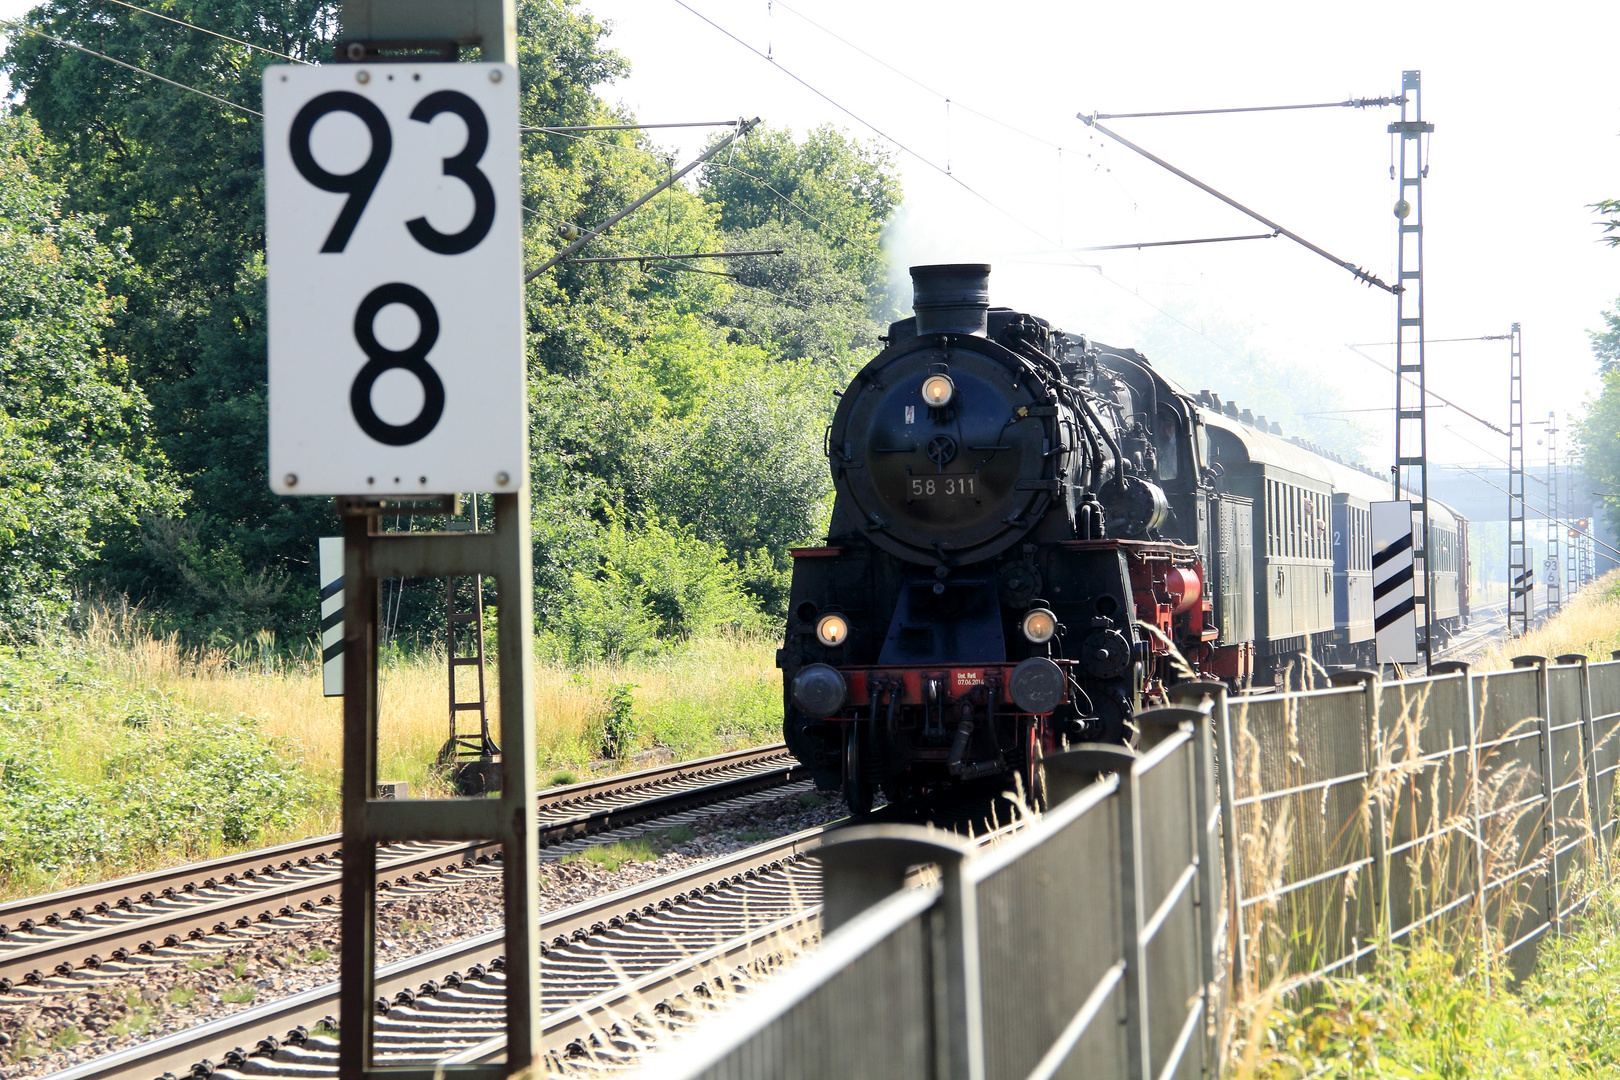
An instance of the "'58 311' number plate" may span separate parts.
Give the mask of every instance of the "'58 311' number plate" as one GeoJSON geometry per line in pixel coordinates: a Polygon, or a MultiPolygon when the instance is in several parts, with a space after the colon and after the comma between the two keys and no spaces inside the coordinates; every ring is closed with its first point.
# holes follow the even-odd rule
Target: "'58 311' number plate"
{"type": "Polygon", "coordinates": [[[960,476],[908,477],[908,497],[914,498],[976,496],[976,476],[960,476]]]}

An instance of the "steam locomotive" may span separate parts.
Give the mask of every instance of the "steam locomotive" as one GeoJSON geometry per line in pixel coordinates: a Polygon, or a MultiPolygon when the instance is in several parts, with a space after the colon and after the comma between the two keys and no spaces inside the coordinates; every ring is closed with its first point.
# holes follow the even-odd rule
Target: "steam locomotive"
{"type": "MultiPolygon", "coordinates": [[[[913,266],[914,317],[890,325],[884,349],[859,372],[842,396],[824,440],[836,493],[827,539],[821,546],[796,548],[784,647],[784,739],[825,791],[841,788],[853,813],[867,814],[879,787],[889,802],[907,804],[944,788],[1018,772],[1028,793],[1037,791],[1039,758],[1065,742],[1127,742],[1134,711],[1165,700],[1167,687],[1186,678],[1219,678],[1238,688],[1296,678],[1316,666],[1373,661],[1370,502],[1389,498],[1388,481],[1337,459],[1205,391],[1194,398],[1167,381],[1141,354],[1062,332],[1039,316],[990,305],[988,265],[913,266]]],[[[1453,634],[1467,621],[1466,522],[1431,500],[1438,632],[1453,634]]]]}

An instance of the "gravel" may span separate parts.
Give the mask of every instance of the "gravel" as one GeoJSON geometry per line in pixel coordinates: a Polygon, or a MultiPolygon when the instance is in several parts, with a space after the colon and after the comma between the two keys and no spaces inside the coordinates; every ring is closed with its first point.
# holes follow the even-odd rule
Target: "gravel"
{"type": "MultiPolygon", "coordinates": [[[[250,1007],[336,981],[338,974],[338,909],[331,907],[209,937],[121,964],[113,963],[0,996],[0,1075],[17,1078],[38,1077],[250,1007]]],[[[582,844],[546,849],[539,868],[542,911],[555,911],[845,816],[840,799],[809,797],[807,787],[797,785],[791,793],[718,813],[691,812],[678,818],[692,837],[675,841],[667,824],[618,830],[582,844]],[[650,861],[624,861],[615,868],[565,852],[638,836],[650,836],[661,855],[650,861]]],[[[379,966],[501,928],[501,885],[499,864],[476,867],[384,893],[377,910],[377,961],[379,966]]]]}

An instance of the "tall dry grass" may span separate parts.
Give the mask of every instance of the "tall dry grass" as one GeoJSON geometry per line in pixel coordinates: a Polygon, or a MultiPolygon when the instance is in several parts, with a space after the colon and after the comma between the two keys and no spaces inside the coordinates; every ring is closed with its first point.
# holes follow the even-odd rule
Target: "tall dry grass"
{"type": "MultiPolygon", "coordinates": [[[[342,698],[324,698],[317,653],[311,647],[289,656],[267,635],[231,650],[186,648],[175,634],[154,633],[139,612],[122,605],[89,605],[72,635],[7,652],[0,685],[0,844],[15,829],[38,851],[61,846],[50,835],[62,827],[24,787],[38,785],[114,814],[118,782],[132,772],[155,775],[167,765],[140,766],[146,740],[174,720],[218,731],[244,717],[257,745],[272,746],[278,766],[290,761],[296,781],[273,824],[235,846],[216,836],[188,836],[185,843],[148,851],[109,841],[89,859],[13,858],[0,872],[0,895],[23,895],[200,857],[339,830],[342,753],[342,698]]],[[[571,666],[537,661],[530,690],[541,785],[627,770],[636,751],[655,748],[679,760],[780,739],[782,685],[773,658],[777,642],[759,637],[717,637],[691,642],[633,663],[571,666]],[[603,760],[609,742],[620,752],[615,760],[603,760]],[[614,739],[607,738],[608,717],[615,717],[614,739]]],[[[448,669],[443,652],[385,653],[379,676],[379,777],[406,781],[416,798],[452,795],[437,758],[450,735],[448,669]]],[[[491,667],[486,680],[492,735],[500,742],[499,670],[491,667]]],[[[462,701],[476,693],[476,677],[463,667],[459,674],[462,701]]],[[[476,732],[476,714],[461,713],[461,733],[476,732]]]]}
{"type": "MultiPolygon", "coordinates": [[[[1382,1075],[1375,1051],[1394,1047],[1417,1063],[1495,1060],[1497,1052],[1535,1053],[1523,1024],[1508,1038],[1485,1027],[1518,1024],[1525,1011],[1514,991],[1540,947],[1510,951],[1509,945],[1539,923],[1549,857],[1558,844],[1562,902],[1589,905],[1615,892],[1614,853],[1603,851],[1591,827],[1584,762],[1562,759],[1558,780],[1567,786],[1549,844],[1535,692],[1521,681],[1476,683],[1477,743],[1470,752],[1462,684],[1451,681],[1387,682],[1378,688],[1370,732],[1361,693],[1358,710],[1295,696],[1234,701],[1231,709],[1239,873],[1243,896],[1263,898],[1242,916],[1248,965],[1234,991],[1226,1038],[1230,1074],[1239,1078],[1382,1075]],[[1408,1030],[1382,1024],[1398,1012],[1421,1019],[1408,1030]]],[[[1537,638],[1505,646],[1499,667],[1523,653],[1596,652],[1592,645],[1620,638],[1620,603],[1611,578],[1589,589],[1537,638]]]]}
{"type": "MultiPolygon", "coordinates": [[[[534,739],[542,767],[614,771],[620,764],[603,760],[603,726],[615,689],[632,699],[637,734],[630,749],[665,748],[681,756],[696,756],[779,739],[781,683],[774,656],[777,640],[759,635],[723,635],[685,643],[653,658],[574,665],[538,660],[533,670],[534,739]]],[[[257,716],[266,734],[298,745],[309,773],[336,782],[342,767],[342,697],[326,698],[312,649],[290,658],[267,649],[185,649],[175,634],[154,635],[131,609],[101,606],[89,609],[73,647],[110,677],[154,690],[198,711],[257,716]]],[[[448,667],[443,651],[385,654],[379,674],[379,772],[384,778],[410,781],[414,793],[445,794],[434,764],[450,733],[448,667]]],[[[487,710],[493,735],[499,738],[499,669],[491,662],[486,675],[487,710]]],[[[459,675],[458,696],[463,702],[475,698],[476,677],[464,668],[459,675]]],[[[462,734],[476,727],[476,713],[461,714],[462,734]]]]}
{"type": "Polygon", "coordinates": [[[1510,668],[1513,656],[1542,655],[1550,658],[1565,654],[1582,653],[1597,661],[1610,660],[1612,652],[1620,648],[1620,569],[1609,573],[1569,597],[1558,614],[1523,636],[1495,644],[1473,657],[1476,670],[1488,671],[1510,668]]]}

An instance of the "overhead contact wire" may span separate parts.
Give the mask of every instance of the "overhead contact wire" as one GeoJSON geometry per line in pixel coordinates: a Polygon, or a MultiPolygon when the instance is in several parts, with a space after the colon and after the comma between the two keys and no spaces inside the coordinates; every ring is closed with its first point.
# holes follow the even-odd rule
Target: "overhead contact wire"
{"type": "Polygon", "coordinates": [[[1357,279],[1391,293],[1398,293],[1402,287],[1388,285],[1372,273],[1334,255],[1297,234],[1242,204],[1097,122],[1096,117],[1081,113],[1077,117],[1089,126],[1244,214],[1349,272],[1357,279]]]}
{"type": "Polygon", "coordinates": [[[62,46],[76,50],[154,79],[190,93],[195,94],[262,119],[263,113],[210,93],[163,76],[138,66],[55,36],[33,27],[12,20],[0,19],[0,24],[34,34],[62,46]]]}
{"type": "Polygon", "coordinates": [[[165,14],[121,0],[111,0],[111,2],[138,12],[236,44],[302,65],[313,66],[310,62],[278,51],[208,29],[194,23],[175,18],[165,14]]]}
{"type": "MultiPolygon", "coordinates": [[[[1026,231],[1056,248],[1063,249],[1057,241],[1021,219],[940,166],[889,135],[753,46],[692,7],[683,0],[674,2],[736,43],[767,62],[843,113],[930,168],[953,181],[975,197],[1026,231]]],[[[1096,270],[1101,278],[1126,295],[1132,297],[1181,327],[1207,340],[1218,350],[1238,360],[1246,359],[1200,329],[1177,317],[1106,274],[1101,267],[1077,260],[1072,264],[1079,268],[1096,270]]]]}

